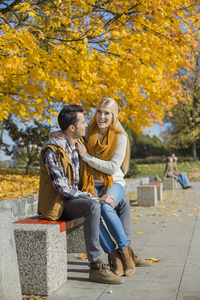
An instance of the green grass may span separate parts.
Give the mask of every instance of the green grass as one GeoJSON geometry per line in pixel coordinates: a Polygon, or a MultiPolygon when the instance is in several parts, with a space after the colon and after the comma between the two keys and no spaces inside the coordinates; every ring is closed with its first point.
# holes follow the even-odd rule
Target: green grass
{"type": "MultiPolygon", "coordinates": [[[[186,173],[190,181],[200,181],[200,162],[198,161],[196,162],[186,162],[178,163],[178,173],[186,173]]],[[[138,172],[137,177],[142,176],[144,176],[157,175],[161,181],[165,170],[165,163],[161,163],[159,164],[139,164],[137,165],[138,169],[138,172]]]]}

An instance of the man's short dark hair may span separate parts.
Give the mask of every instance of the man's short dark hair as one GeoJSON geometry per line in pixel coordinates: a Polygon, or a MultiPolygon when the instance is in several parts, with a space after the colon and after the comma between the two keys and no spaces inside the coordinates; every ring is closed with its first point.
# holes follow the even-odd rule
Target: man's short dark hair
{"type": "Polygon", "coordinates": [[[78,119],[77,116],[77,112],[81,112],[82,113],[84,112],[83,108],[79,105],[70,105],[63,107],[63,108],[60,112],[58,116],[58,123],[61,129],[61,130],[65,131],[71,124],[75,126],[78,119]]]}

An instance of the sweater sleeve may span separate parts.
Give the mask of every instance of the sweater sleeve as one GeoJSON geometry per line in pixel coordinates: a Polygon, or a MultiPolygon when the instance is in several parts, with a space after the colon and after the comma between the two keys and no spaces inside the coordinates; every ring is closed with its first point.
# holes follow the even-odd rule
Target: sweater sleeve
{"type": "Polygon", "coordinates": [[[120,168],[124,160],[125,154],[126,152],[127,138],[125,134],[119,134],[118,142],[116,151],[115,152],[111,159],[109,161],[105,161],[91,155],[87,153],[86,154],[83,159],[83,161],[87,162],[91,167],[104,173],[112,175],[116,173],[120,168]]]}

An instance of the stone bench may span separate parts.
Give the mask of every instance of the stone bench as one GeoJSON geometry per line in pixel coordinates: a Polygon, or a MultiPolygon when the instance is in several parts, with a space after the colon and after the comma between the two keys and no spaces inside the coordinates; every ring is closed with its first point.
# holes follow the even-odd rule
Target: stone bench
{"type": "Polygon", "coordinates": [[[163,190],[173,190],[177,188],[177,180],[174,178],[163,178],[163,190]]]}
{"type": "Polygon", "coordinates": [[[157,194],[157,199],[158,201],[162,201],[163,195],[163,184],[161,183],[155,182],[151,182],[153,183],[148,183],[143,185],[152,185],[156,186],[157,194]]]}
{"type": "Polygon", "coordinates": [[[14,222],[14,232],[19,269],[22,294],[32,295],[38,295],[45,296],[50,294],[54,291],[67,280],[67,252],[85,252],[85,246],[83,230],[83,226],[84,218],[80,218],[72,220],[65,220],[49,221],[44,219],[40,214],[36,216],[14,222]]]}
{"type": "Polygon", "coordinates": [[[137,187],[137,194],[138,202],[138,206],[157,206],[157,189],[155,185],[141,185],[137,187]]]}

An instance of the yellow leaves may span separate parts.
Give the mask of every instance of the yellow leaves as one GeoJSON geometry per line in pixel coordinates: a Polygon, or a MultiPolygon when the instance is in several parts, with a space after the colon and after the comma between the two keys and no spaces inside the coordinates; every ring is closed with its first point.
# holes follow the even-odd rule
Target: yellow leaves
{"type": "MultiPolygon", "coordinates": [[[[196,46],[192,36],[199,14],[195,5],[190,8],[190,14],[181,9],[177,10],[182,4],[180,0],[170,1],[110,1],[102,6],[102,14],[100,9],[95,11],[94,0],[85,1],[81,0],[72,1],[58,1],[51,5],[47,2],[34,6],[32,1],[24,2],[16,7],[20,12],[27,23],[22,23],[20,29],[10,29],[6,22],[1,27],[0,43],[6,56],[2,55],[3,61],[0,67],[3,71],[0,79],[6,94],[11,88],[13,94],[17,94],[19,100],[29,109],[30,103],[24,88],[27,83],[27,78],[36,86],[37,94],[33,90],[29,92],[33,98],[38,97],[44,100],[39,102],[37,107],[32,108],[31,112],[33,116],[45,114],[48,118],[52,115],[43,109],[50,94],[54,104],[63,103],[78,103],[82,101],[88,113],[95,104],[105,96],[115,98],[121,108],[121,120],[126,122],[134,131],[139,132],[141,128],[149,125],[158,120],[161,122],[164,112],[172,107],[177,99],[181,101],[184,96],[182,92],[180,82],[174,76],[181,67],[192,67],[187,59],[183,57],[183,52],[189,54],[196,46]],[[131,13],[133,5],[137,5],[137,13],[131,13]],[[52,84],[57,78],[63,85],[52,84]],[[106,19],[104,9],[110,9],[106,19]],[[183,33],[182,25],[186,16],[185,28],[183,33]],[[118,14],[119,18],[112,18],[118,14]],[[123,94],[123,103],[121,100],[123,94]]],[[[14,14],[4,19],[10,24],[18,22],[14,14]]],[[[10,95],[10,99],[13,103],[13,112],[17,105],[10,95]]],[[[0,110],[0,119],[3,114],[0,110]]],[[[8,115],[12,109],[7,111],[8,115]]]]}
{"type": "Polygon", "coordinates": [[[136,232],[136,234],[143,234],[145,232],[136,232]]]}
{"type": "Polygon", "coordinates": [[[38,193],[39,185],[39,175],[31,176],[27,175],[23,175],[24,171],[25,170],[21,171],[21,174],[16,175],[13,170],[0,170],[0,200],[5,199],[19,199],[27,195],[37,194],[38,193]]]}

